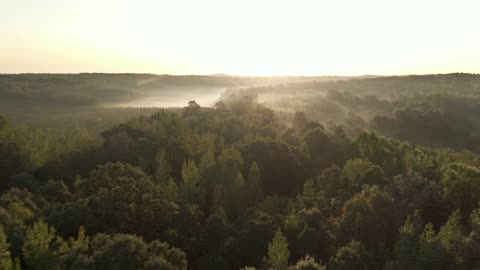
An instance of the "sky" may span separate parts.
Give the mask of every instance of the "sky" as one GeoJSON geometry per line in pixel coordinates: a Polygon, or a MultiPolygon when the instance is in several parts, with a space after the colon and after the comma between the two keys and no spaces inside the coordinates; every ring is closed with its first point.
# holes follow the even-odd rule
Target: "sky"
{"type": "Polygon", "coordinates": [[[213,74],[220,73],[246,75],[394,75],[461,72],[480,73],[480,1],[404,0],[399,1],[383,0],[315,0],[237,0],[168,0],[0,0],[0,73],[42,73],[121,72],[167,74],[213,74]]]}

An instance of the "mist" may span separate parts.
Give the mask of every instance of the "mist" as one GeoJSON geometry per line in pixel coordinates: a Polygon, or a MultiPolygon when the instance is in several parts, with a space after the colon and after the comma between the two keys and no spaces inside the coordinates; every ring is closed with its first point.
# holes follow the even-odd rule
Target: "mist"
{"type": "Polygon", "coordinates": [[[139,94],[140,98],[136,99],[135,98],[130,101],[103,105],[107,107],[132,108],[152,107],[159,108],[165,108],[172,107],[176,108],[185,106],[189,101],[194,100],[203,107],[213,107],[216,102],[218,102],[223,92],[227,90],[227,88],[212,88],[204,87],[194,88],[196,87],[188,88],[177,88],[173,87],[166,89],[149,89],[149,90],[139,94]]]}

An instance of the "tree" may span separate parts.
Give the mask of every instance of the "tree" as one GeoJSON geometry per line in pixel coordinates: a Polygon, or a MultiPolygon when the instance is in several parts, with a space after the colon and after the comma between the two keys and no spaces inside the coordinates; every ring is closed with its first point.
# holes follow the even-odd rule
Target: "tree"
{"type": "Polygon", "coordinates": [[[42,186],[38,189],[37,193],[42,196],[46,199],[51,203],[65,203],[69,202],[73,200],[73,195],[70,191],[68,187],[62,182],[64,181],[59,181],[49,180],[47,184],[43,186],[42,186]]]}
{"type": "Polygon", "coordinates": [[[408,149],[410,149],[406,143],[401,143],[397,141],[378,136],[373,132],[364,132],[357,138],[357,143],[360,154],[361,157],[381,167],[385,175],[392,176],[405,172],[405,166],[406,168],[404,157],[408,149]]]}
{"type": "Polygon", "coordinates": [[[466,237],[463,233],[464,229],[462,225],[462,216],[459,210],[453,212],[444,225],[440,229],[437,236],[446,252],[450,255],[449,256],[453,260],[456,269],[468,269],[468,262],[465,257],[468,254],[467,249],[466,237]]]}
{"type": "Polygon", "coordinates": [[[259,203],[263,200],[264,195],[264,191],[263,184],[260,177],[260,171],[256,163],[257,162],[253,162],[249,169],[247,181],[247,193],[250,198],[250,202],[253,206],[259,203]]]}
{"type": "Polygon", "coordinates": [[[394,198],[397,203],[399,213],[403,211],[406,213],[410,213],[414,211],[418,211],[424,222],[430,222],[435,226],[441,226],[448,217],[450,213],[450,207],[443,197],[441,183],[438,181],[430,180],[415,172],[411,172],[404,175],[398,175],[394,177],[390,193],[394,194],[394,198]]]}
{"type": "Polygon", "coordinates": [[[342,127],[338,126],[336,126],[333,130],[333,134],[332,138],[334,142],[338,145],[345,160],[349,160],[354,158],[358,156],[359,154],[358,148],[354,141],[348,136],[342,127]]]}
{"type": "Polygon", "coordinates": [[[167,244],[156,240],[148,243],[148,256],[146,259],[144,264],[145,270],[154,270],[158,269],[173,270],[187,270],[187,261],[186,256],[183,251],[179,249],[171,247],[167,244]]]}
{"type": "Polygon", "coordinates": [[[236,178],[231,183],[227,184],[225,192],[226,192],[224,200],[225,211],[230,220],[237,220],[244,213],[247,208],[249,203],[247,191],[246,187],[245,182],[242,175],[238,173],[236,178]]]}
{"type": "Polygon", "coordinates": [[[319,177],[318,176],[317,183],[320,191],[324,192],[328,196],[332,197],[343,192],[347,191],[350,186],[348,180],[344,175],[342,169],[335,165],[331,166],[331,167],[324,169],[319,177]]]}
{"type": "Polygon", "coordinates": [[[476,208],[470,216],[470,220],[471,231],[469,235],[467,236],[466,241],[467,249],[465,253],[466,265],[469,265],[472,269],[476,269],[480,267],[480,259],[479,261],[480,255],[480,208],[476,208]]]}
{"type": "Polygon", "coordinates": [[[193,100],[188,102],[188,106],[184,108],[184,116],[188,116],[196,114],[199,110],[200,111],[201,106],[197,104],[196,101],[193,100]]]}
{"type": "Polygon", "coordinates": [[[33,194],[26,190],[20,190],[15,188],[14,187],[0,197],[0,224],[2,224],[10,245],[10,252],[16,257],[20,256],[22,247],[25,240],[25,233],[28,229],[28,225],[33,223],[35,220],[35,215],[41,210],[37,204],[37,197],[33,194]]]}
{"type": "Polygon", "coordinates": [[[118,233],[137,233],[148,239],[160,239],[168,231],[174,218],[178,213],[178,205],[170,200],[164,185],[155,185],[150,177],[139,168],[128,164],[118,163],[107,163],[92,171],[87,179],[80,178],[76,180],[75,189],[76,200],[72,204],[67,204],[57,217],[51,218],[52,222],[61,224],[69,220],[73,223],[69,227],[76,223],[75,228],[85,225],[86,230],[93,233],[101,232],[118,233]],[[85,223],[84,219],[91,220],[85,223]],[[155,224],[154,230],[151,224],[155,224]]]}
{"type": "Polygon", "coordinates": [[[298,129],[302,129],[308,122],[309,121],[304,112],[302,111],[296,111],[293,117],[293,119],[292,123],[294,127],[298,129]]]}
{"type": "Polygon", "coordinates": [[[360,180],[360,183],[364,184],[373,185],[383,185],[387,183],[383,171],[378,165],[373,165],[375,166],[370,167],[364,174],[360,180]]]}
{"type": "Polygon", "coordinates": [[[297,131],[291,128],[288,129],[282,133],[280,137],[283,142],[291,146],[300,147],[301,147],[300,137],[298,135],[297,131]]]}
{"type": "Polygon", "coordinates": [[[343,174],[347,177],[349,186],[354,187],[354,190],[359,190],[361,186],[365,184],[370,185],[383,185],[387,183],[386,178],[381,167],[373,164],[369,161],[361,158],[351,160],[347,161],[343,169],[343,174]]]}
{"type": "Polygon", "coordinates": [[[376,268],[374,262],[372,255],[366,249],[362,242],[356,241],[355,240],[350,242],[346,245],[340,248],[332,258],[331,258],[328,269],[337,270],[349,270],[353,269],[360,270],[368,270],[376,268]]]}
{"type": "Polygon", "coordinates": [[[230,236],[231,230],[231,226],[228,222],[228,219],[223,212],[219,211],[210,215],[201,226],[200,238],[192,253],[201,254],[197,260],[189,260],[189,264],[196,269],[221,269],[228,268],[229,256],[229,248],[231,248],[230,244],[224,240],[230,236]]]}
{"type": "Polygon", "coordinates": [[[4,232],[3,228],[4,227],[0,225],[0,269],[9,270],[13,270],[14,268],[14,264],[12,260],[10,251],[9,250],[10,245],[7,241],[7,238],[4,232]]]}
{"type": "Polygon", "coordinates": [[[345,175],[352,183],[357,181],[357,179],[361,176],[364,171],[368,170],[368,168],[372,167],[374,164],[368,160],[361,158],[356,158],[347,161],[344,166],[343,169],[345,175]]]}
{"type": "Polygon", "coordinates": [[[91,241],[94,265],[93,269],[106,270],[127,270],[144,269],[152,270],[156,269],[175,270],[187,270],[187,264],[185,255],[180,249],[172,248],[166,244],[158,241],[154,241],[147,243],[140,237],[134,235],[122,234],[109,235],[103,234],[97,234],[91,241]]]}
{"type": "Polygon", "coordinates": [[[200,172],[193,160],[185,161],[181,171],[183,182],[181,188],[184,200],[187,202],[194,203],[200,206],[205,207],[206,200],[205,195],[206,197],[205,191],[201,184],[200,172]]]}
{"type": "Polygon", "coordinates": [[[264,209],[256,211],[245,217],[245,222],[236,238],[232,238],[233,242],[226,250],[226,255],[229,260],[230,261],[239,263],[238,267],[245,265],[262,265],[264,262],[265,254],[278,226],[274,224],[274,219],[270,213],[264,209]],[[255,246],[251,244],[255,242],[255,246]]]}
{"type": "Polygon", "coordinates": [[[426,153],[422,148],[418,147],[406,153],[405,159],[405,163],[406,167],[409,171],[414,171],[419,173],[427,177],[435,177],[436,173],[434,159],[432,156],[426,153]]]}
{"type": "Polygon", "coordinates": [[[444,269],[454,269],[454,266],[450,256],[442,245],[441,241],[439,240],[431,223],[428,223],[425,227],[420,237],[420,248],[419,252],[420,262],[423,267],[427,270],[444,269]]]}
{"type": "Polygon", "coordinates": [[[178,202],[179,200],[179,187],[176,181],[171,177],[168,180],[168,181],[165,186],[165,188],[168,198],[173,202],[178,202]]]}
{"type": "Polygon", "coordinates": [[[219,172],[222,179],[221,181],[227,184],[230,183],[236,179],[238,174],[243,167],[243,159],[242,154],[237,148],[233,147],[224,147],[218,159],[217,163],[219,172]]]}
{"type": "Polygon", "coordinates": [[[466,216],[470,214],[474,208],[476,208],[479,202],[480,194],[480,169],[461,163],[453,163],[447,167],[442,176],[442,180],[444,195],[445,199],[450,203],[453,208],[460,209],[462,214],[466,216]]]}
{"type": "Polygon", "coordinates": [[[312,180],[307,180],[304,185],[303,191],[301,195],[298,196],[298,199],[300,208],[308,209],[316,207],[318,198],[317,195],[317,190],[312,180]]]}
{"type": "Polygon", "coordinates": [[[165,183],[169,178],[171,171],[171,166],[167,156],[167,154],[165,150],[158,152],[155,158],[156,163],[155,172],[154,176],[157,183],[165,183]]]}
{"type": "Polygon", "coordinates": [[[26,235],[25,241],[22,248],[24,260],[26,265],[31,268],[35,269],[44,270],[48,270],[52,269],[58,265],[58,259],[55,255],[53,250],[53,246],[55,243],[56,238],[55,229],[50,227],[45,223],[41,221],[35,223],[27,230],[26,235]]]}
{"type": "Polygon", "coordinates": [[[342,154],[339,147],[335,144],[325,132],[324,130],[318,127],[310,130],[305,133],[303,138],[305,145],[305,151],[308,155],[313,166],[315,170],[319,172],[323,169],[335,163],[340,163],[342,160],[342,154]]]}
{"type": "Polygon", "coordinates": [[[291,269],[294,270],[326,270],[327,268],[321,264],[316,262],[314,257],[312,257],[308,255],[306,255],[305,258],[302,259],[297,262],[291,269]]]}
{"type": "MultiPolygon", "coordinates": [[[[85,229],[82,227],[79,228],[77,239],[71,237],[66,241],[60,241],[58,248],[54,254],[58,257],[59,263],[59,267],[62,269],[89,269],[92,265],[93,261],[89,253],[90,249],[90,240],[86,233],[85,229]]],[[[96,249],[93,246],[92,249],[96,249]]]]}
{"type": "Polygon", "coordinates": [[[377,252],[375,255],[379,261],[383,256],[387,256],[387,250],[393,246],[397,230],[401,223],[403,218],[397,215],[395,206],[392,197],[377,186],[364,189],[361,193],[358,193],[345,203],[342,209],[342,213],[339,226],[342,233],[339,237],[345,241],[351,239],[356,239],[365,244],[368,249],[377,252]]]}
{"type": "Polygon", "coordinates": [[[408,216],[403,226],[399,230],[399,234],[396,241],[393,251],[394,260],[387,263],[387,269],[413,269],[422,269],[422,266],[420,265],[419,254],[420,242],[419,242],[421,230],[420,218],[417,210],[412,218],[411,216],[408,216]]]}
{"type": "Polygon", "coordinates": [[[259,168],[264,189],[266,195],[274,193],[285,195],[292,195],[301,190],[307,178],[308,169],[306,167],[306,163],[305,156],[295,148],[289,146],[283,143],[279,143],[275,141],[258,139],[248,142],[241,149],[243,158],[248,169],[255,161],[259,168]]]}
{"type": "Polygon", "coordinates": [[[286,270],[288,267],[288,262],[290,255],[287,239],[283,235],[280,229],[278,229],[268,247],[267,257],[265,258],[265,262],[268,269],[277,270],[286,270]]]}

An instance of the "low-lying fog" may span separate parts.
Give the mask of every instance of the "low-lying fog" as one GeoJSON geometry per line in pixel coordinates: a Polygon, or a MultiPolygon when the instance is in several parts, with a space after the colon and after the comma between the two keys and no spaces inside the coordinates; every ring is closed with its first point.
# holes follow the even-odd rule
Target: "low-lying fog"
{"type": "Polygon", "coordinates": [[[140,98],[133,99],[127,102],[119,103],[108,106],[109,107],[123,107],[125,108],[130,107],[134,108],[135,107],[183,107],[187,105],[189,101],[194,100],[200,105],[204,107],[211,107],[218,101],[221,95],[227,88],[201,88],[177,88],[173,90],[159,89],[152,89],[144,92],[140,98]]]}

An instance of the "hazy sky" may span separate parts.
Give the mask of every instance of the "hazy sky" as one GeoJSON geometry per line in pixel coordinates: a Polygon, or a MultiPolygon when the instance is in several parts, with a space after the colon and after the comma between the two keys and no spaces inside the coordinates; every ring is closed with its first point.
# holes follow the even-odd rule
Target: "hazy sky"
{"type": "Polygon", "coordinates": [[[324,1],[240,0],[236,1],[220,0],[172,0],[168,1],[156,0],[0,0],[0,73],[39,72],[135,72],[147,73],[196,74],[224,73],[250,75],[331,75],[390,74],[466,72],[480,73],[480,1],[405,0],[351,1],[332,0],[324,1]]]}

